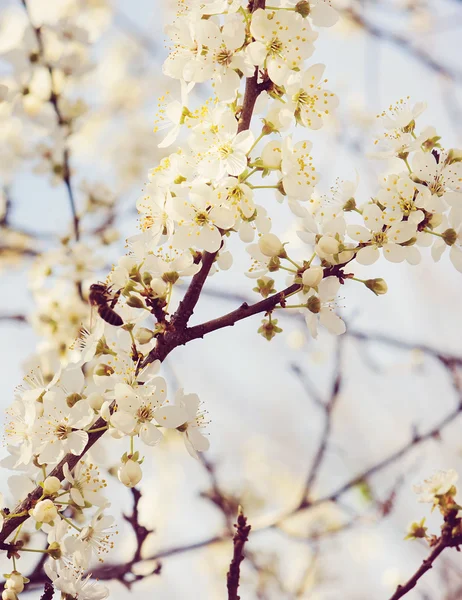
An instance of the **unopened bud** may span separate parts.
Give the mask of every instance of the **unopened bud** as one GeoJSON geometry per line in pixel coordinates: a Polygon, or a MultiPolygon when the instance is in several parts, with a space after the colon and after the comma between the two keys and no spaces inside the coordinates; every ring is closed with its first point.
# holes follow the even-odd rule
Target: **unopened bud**
{"type": "Polygon", "coordinates": [[[383,295],[387,293],[388,287],[384,279],[380,278],[376,278],[374,279],[370,279],[365,281],[365,286],[372,291],[377,295],[383,295]]]}
{"type": "Polygon", "coordinates": [[[338,241],[334,238],[330,236],[322,236],[318,242],[318,246],[321,251],[326,254],[333,255],[339,252],[340,245],[338,241]]]}
{"type": "Polygon", "coordinates": [[[27,578],[23,577],[23,575],[17,571],[13,571],[6,579],[5,584],[6,589],[17,594],[21,593],[24,589],[24,583],[29,581],[27,578]]]}
{"type": "Polygon", "coordinates": [[[258,244],[261,252],[268,257],[278,257],[282,258],[286,256],[283,244],[275,234],[270,233],[262,235],[259,239],[258,244]]]}
{"type": "Polygon", "coordinates": [[[152,276],[149,272],[144,272],[142,276],[142,281],[144,285],[149,285],[152,280],[153,277],[152,276]]]}
{"type": "Polygon", "coordinates": [[[305,0],[302,0],[297,3],[294,10],[304,18],[306,18],[310,13],[310,6],[309,2],[305,0]]]}
{"type": "Polygon", "coordinates": [[[135,333],[135,338],[141,345],[146,344],[150,342],[154,336],[154,332],[146,328],[141,328],[135,333]]]}
{"type": "Polygon", "coordinates": [[[47,550],[48,555],[55,560],[60,560],[63,554],[60,546],[58,542],[52,542],[54,543],[50,544],[47,550]]]}
{"type": "Polygon", "coordinates": [[[129,459],[119,467],[117,475],[119,480],[126,486],[130,488],[134,487],[141,481],[142,477],[142,471],[140,466],[138,462],[129,459]]]}
{"type": "Polygon", "coordinates": [[[136,296],[132,295],[130,295],[127,300],[127,305],[134,308],[145,308],[144,304],[141,299],[136,296]]]}
{"type": "Polygon", "coordinates": [[[37,505],[30,511],[30,515],[39,523],[44,523],[48,524],[52,523],[57,518],[58,514],[57,509],[52,500],[46,499],[37,503],[37,505]]]}
{"type": "Polygon", "coordinates": [[[304,271],[302,277],[302,281],[304,286],[313,287],[317,287],[323,278],[323,268],[319,266],[310,267],[304,271]]]}
{"type": "Polygon", "coordinates": [[[170,271],[172,272],[167,272],[163,273],[162,278],[162,280],[166,283],[168,283],[175,284],[179,278],[179,274],[174,271],[170,271]]]}
{"type": "Polygon", "coordinates": [[[61,483],[59,479],[58,478],[54,476],[49,476],[51,477],[47,477],[43,483],[43,490],[45,494],[51,495],[57,493],[61,488],[61,483]]]}
{"type": "Polygon", "coordinates": [[[446,230],[442,233],[442,237],[444,241],[448,246],[453,246],[457,239],[457,232],[453,229],[451,228],[446,230]]]}
{"type": "Polygon", "coordinates": [[[306,305],[309,311],[313,313],[313,314],[317,314],[320,312],[321,308],[321,304],[320,300],[317,296],[313,295],[308,300],[306,305]]]}

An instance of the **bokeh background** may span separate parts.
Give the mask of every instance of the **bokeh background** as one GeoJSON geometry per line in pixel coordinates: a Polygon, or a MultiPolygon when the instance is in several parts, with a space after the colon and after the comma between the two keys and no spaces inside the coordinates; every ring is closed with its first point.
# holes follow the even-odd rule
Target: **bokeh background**
{"type": "MultiPolygon", "coordinates": [[[[357,276],[385,277],[390,292],[378,298],[351,280],[343,288],[340,310],[349,329],[340,340],[322,333],[318,340],[309,339],[302,320],[295,315],[280,318],[283,333],[270,343],[257,334],[258,316],[176,350],[162,366],[170,387],[198,393],[210,414],[210,451],[202,462],[191,459],[177,436],[168,437],[158,449],[147,448],[139,516],[142,523],[153,530],[142,551],[153,560],[138,566],[140,578],[162,562],[161,574],[141,578],[130,591],[118,580],[108,582],[115,599],[148,595],[160,599],[226,598],[226,573],[232,550],[229,538],[216,541],[227,529],[240,502],[254,528],[243,567],[241,594],[242,599],[370,600],[390,597],[396,585],[415,570],[428,551],[423,544],[403,540],[410,522],[425,517],[437,533],[439,517],[417,501],[411,487],[438,469],[462,469],[461,417],[457,408],[462,400],[458,369],[462,363],[462,280],[445,255],[437,266],[427,254],[418,267],[383,262],[357,270],[357,276]],[[347,492],[274,525],[297,505],[329,422],[325,451],[311,488],[311,499],[332,497],[340,487],[378,464],[377,471],[349,486],[347,492]],[[328,414],[321,403],[335,400],[328,414]],[[335,380],[340,385],[337,396],[331,395],[335,380]],[[415,436],[430,433],[427,440],[417,441],[415,436]]],[[[377,186],[377,177],[394,166],[368,157],[373,148],[376,114],[403,97],[429,104],[416,126],[434,125],[446,148],[462,146],[462,66],[461,62],[462,2],[455,0],[343,0],[337,4],[343,17],[335,27],[321,31],[312,61],[325,63],[329,86],[341,99],[340,109],[325,129],[305,135],[313,141],[315,163],[322,176],[319,193],[327,193],[337,179],[360,180],[358,198],[365,202],[377,186]]],[[[95,68],[72,90],[86,101],[90,109],[70,145],[78,208],[82,211],[88,198],[84,182],[105,184],[115,200],[109,210],[92,214],[86,223],[87,233],[100,227],[101,233],[88,238],[91,249],[101,258],[101,278],[124,249],[124,239],[137,231],[136,202],[148,173],[162,157],[153,128],[159,97],[177,87],[162,75],[161,66],[167,51],[162,27],[174,17],[176,4],[165,0],[29,0],[34,22],[53,22],[74,3],[84,12],[95,42],[90,53],[95,68]]],[[[35,126],[0,106],[0,181],[11,204],[0,229],[0,403],[6,408],[23,376],[27,359],[54,341],[47,321],[53,302],[64,303],[59,278],[48,281],[42,294],[37,254],[60,246],[60,239],[71,233],[69,207],[64,186],[32,171],[38,160],[35,126]]],[[[253,296],[253,284],[244,274],[249,262],[244,247],[234,244],[235,266],[209,280],[194,318],[199,322],[221,315],[253,296]]],[[[462,563],[458,553],[447,551],[408,599],[455,600],[462,597],[462,563]]],[[[133,497],[108,475],[112,509],[121,523],[110,563],[130,560],[136,538],[120,515],[131,511],[133,497]]],[[[25,19],[20,1],[0,0],[0,55],[20,41],[25,19]]],[[[297,245],[296,229],[288,209],[263,192],[259,199],[266,204],[280,235],[297,245]]],[[[117,447],[112,446],[100,459],[108,469],[114,465],[117,447]]],[[[0,58],[0,81],[9,77],[8,65],[0,58]]],[[[211,91],[198,88],[195,101],[203,101],[211,91]]],[[[8,471],[0,473],[5,492],[8,471]]],[[[40,589],[28,595],[39,598],[40,589]]]]}

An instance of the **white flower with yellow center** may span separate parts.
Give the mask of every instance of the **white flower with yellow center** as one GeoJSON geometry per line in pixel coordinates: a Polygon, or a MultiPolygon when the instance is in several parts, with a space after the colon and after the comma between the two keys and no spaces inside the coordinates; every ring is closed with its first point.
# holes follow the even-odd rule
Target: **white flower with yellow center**
{"type": "Polygon", "coordinates": [[[453,469],[446,471],[438,471],[430,478],[424,481],[422,484],[413,486],[414,492],[419,495],[419,502],[430,503],[434,503],[438,496],[441,496],[449,492],[454,485],[458,482],[458,473],[453,469]]]}
{"type": "Polygon", "coordinates": [[[402,212],[384,212],[375,204],[369,204],[363,210],[362,214],[365,225],[348,225],[347,230],[349,237],[362,245],[356,253],[357,262],[364,265],[370,265],[377,261],[380,255],[379,249],[382,249],[384,257],[391,262],[401,262],[406,259],[407,248],[401,245],[416,236],[416,224],[406,221],[402,221],[402,212]]]}
{"type": "Polygon", "coordinates": [[[222,236],[219,229],[226,230],[232,228],[235,222],[235,212],[231,210],[220,202],[216,191],[206,184],[196,184],[186,197],[176,196],[173,202],[177,227],[173,237],[173,245],[178,248],[187,248],[194,247],[211,252],[215,252],[219,249],[222,242],[222,236]]]}
{"type": "Polygon", "coordinates": [[[312,144],[306,140],[293,144],[291,136],[288,136],[284,141],[282,148],[282,160],[281,167],[283,188],[289,199],[304,201],[309,201],[314,191],[315,186],[319,179],[319,175],[316,171],[310,155],[312,144]]]}
{"type": "Polygon", "coordinates": [[[321,81],[326,66],[321,64],[317,64],[312,66],[303,73],[295,73],[290,76],[286,86],[286,92],[289,99],[287,108],[290,108],[298,122],[307,127],[314,130],[319,129],[323,126],[323,119],[329,116],[337,107],[339,103],[338,97],[333,93],[323,87],[327,80],[321,81]]]}
{"type": "Polygon", "coordinates": [[[249,44],[247,51],[252,64],[267,69],[269,78],[278,85],[284,85],[291,70],[299,69],[304,60],[310,57],[314,50],[313,42],[317,39],[317,34],[311,28],[309,22],[294,12],[282,10],[274,11],[259,8],[253,13],[250,30],[255,41],[249,44]]]}
{"type": "Polygon", "coordinates": [[[306,304],[306,309],[301,309],[310,332],[313,338],[317,338],[318,332],[318,325],[323,325],[331,334],[340,335],[344,333],[346,329],[345,322],[334,312],[335,301],[341,284],[337,277],[328,277],[321,280],[315,288],[310,288],[307,294],[302,292],[298,295],[302,303],[306,304]]]}
{"type": "Polygon", "coordinates": [[[175,399],[175,404],[162,407],[155,411],[155,418],[159,425],[167,428],[176,429],[184,435],[184,442],[189,453],[197,459],[199,452],[207,451],[210,445],[208,438],[202,432],[203,427],[207,425],[206,413],[200,410],[200,398],[195,394],[186,394],[180,389],[177,393],[175,399]]]}
{"type": "Polygon", "coordinates": [[[101,506],[105,505],[107,501],[104,497],[101,492],[107,485],[106,481],[100,477],[99,469],[92,464],[87,464],[81,459],[77,464],[71,473],[67,462],[63,468],[63,472],[65,479],[69,484],[69,493],[72,500],[78,506],[83,507],[88,503],[92,505],[101,506]]]}
{"type": "Polygon", "coordinates": [[[94,417],[94,412],[85,400],[80,400],[75,403],[68,403],[64,392],[56,388],[45,394],[43,401],[44,409],[43,416],[38,419],[36,423],[35,435],[37,436],[39,461],[43,464],[55,464],[67,453],[78,455],[83,451],[88,441],[88,433],[82,429],[89,425],[94,417]]]}

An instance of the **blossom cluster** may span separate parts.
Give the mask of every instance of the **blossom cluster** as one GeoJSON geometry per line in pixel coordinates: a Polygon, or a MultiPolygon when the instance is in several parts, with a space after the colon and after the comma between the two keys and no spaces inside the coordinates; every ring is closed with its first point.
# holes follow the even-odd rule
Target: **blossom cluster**
{"type": "MultiPolygon", "coordinates": [[[[355,265],[373,265],[381,255],[391,262],[419,263],[421,248],[429,246],[436,261],[447,247],[454,266],[462,272],[462,151],[442,148],[434,129],[416,130],[416,120],[424,106],[402,101],[379,117],[385,133],[377,140],[378,156],[396,159],[401,166],[382,180],[374,197],[362,203],[357,197],[357,182],[344,181],[330,197],[321,196],[309,132],[323,127],[337,107],[339,98],[327,87],[324,65],[310,61],[320,29],[334,25],[339,16],[327,0],[285,1],[267,8],[260,0],[190,0],[167,31],[173,46],[163,68],[166,76],[178,81],[180,100],[169,101],[160,111],[156,131],[169,128],[158,145],[179,147],[153,167],[137,205],[141,231],[128,239],[128,253],[117,261],[104,283],[89,285],[103,264],[95,250],[76,238],[37,260],[31,274],[32,287],[41,288],[51,275],[72,283],[76,300],[66,306],[66,294],[57,286],[45,295],[34,318],[38,329],[49,340],[47,369],[39,356],[9,410],[6,430],[9,455],[3,465],[21,472],[9,480],[14,502],[21,503],[38,484],[44,493],[24,514],[3,510],[3,520],[27,516],[48,536],[47,573],[59,591],[78,598],[104,597],[107,592],[84,576],[93,559],[111,550],[115,528],[104,493],[106,483],[87,453],[99,435],[127,441],[117,472],[120,482],[130,488],[141,482],[144,447],[158,445],[167,429],[178,432],[192,457],[210,447],[204,428],[209,421],[197,395],[179,390],[173,399],[160,372],[163,348],[191,340],[177,295],[181,283],[193,277],[192,291],[211,274],[232,268],[234,247],[245,246],[250,258],[247,274],[256,283],[255,292],[270,301],[259,331],[268,341],[281,331],[274,310],[300,310],[314,338],[320,324],[334,334],[343,334],[345,325],[335,309],[340,288],[349,280],[360,282],[377,295],[387,292],[387,284],[379,276],[364,280],[355,277],[355,265]],[[291,249],[271,218],[273,202],[285,204],[293,216],[303,249],[291,249]],[[195,107],[194,87],[210,81],[214,97],[195,107]],[[84,517],[83,528],[74,522],[68,507],[84,517]],[[63,481],[51,473],[62,465],[63,481]],[[87,297],[92,305],[92,318],[88,320],[87,297]],[[68,338],[78,336],[70,351],[68,338]]],[[[17,76],[14,85],[0,86],[0,99],[44,126],[58,122],[52,145],[40,144],[35,148],[36,169],[69,186],[68,136],[84,110],[80,103],[65,103],[50,84],[43,99],[35,95],[35,78],[85,74],[89,64],[81,57],[88,42],[84,29],[63,22],[59,27],[25,32],[22,51],[9,56],[17,76]]],[[[7,579],[3,600],[14,600],[24,588],[25,579],[15,568],[7,579]]],[[[108,202],[108,193],[94,188],[88,194],[90,211],[108,202]]]]}

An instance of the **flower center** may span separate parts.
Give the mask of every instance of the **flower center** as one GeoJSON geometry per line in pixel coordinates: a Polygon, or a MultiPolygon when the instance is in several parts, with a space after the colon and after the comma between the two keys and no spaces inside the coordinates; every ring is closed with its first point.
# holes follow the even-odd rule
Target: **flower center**
{"type": "Polygon", "coordinates": [[[218,152],[222,160],[226,159],[226,158],[232,154],[233,154],[233,149],[231,145],[229,144],[224,144],[218,148],[218,152]]]}
{"type": "Polygon", "coordinates": [[[194,219],[195,223],[201,226],[205,225],[208,222],[209,218],[207,213],[205,212],[197,212],[195,217],[194,219]]]}
{"type": "Polygon", "coordinates": [[[409,216],[411,212],[415,211],[417,209],[416,208],[413,201],[411,200],[401,200],[400,205],[400,207],[402,211],[405,216],[409,216]]]}
{"type": "Polygon", "coordinates": [[[137,417],[139,422],[151,421],[153,417],[153,411],[150,404],[148,404],[140,407],[137,412],[137,417]]]}
{"type": "Polygon", "coordinates": [[[224,66],[229,66],[231,63],[233,56],[232,52],[228,49],[226,47],[222,47],[217,53],[216,56],[216,62],[221,65],[224,66]]]}
{"type": "Polygon", "coordinates": [[[373,243],[378,246],[381,247],[388,242],[387,236],[385,232],[378,232],[374,234],[372,238],[373,243]]]}
{"type": "Polygon", "coordinates": [[[63,440],[67,439],[68,434],[71,433],[72,429],[64,424],[60,424],[56,427],[55,431],[55,435],[59,440],[63,440]]]}
{"type": "Polygon", "coordinates": [[[269,54],[278,56],[280,55],[283,48],[283,43],[279,40],[280,39],[276,37],[271,40],[267,46],[268,52],[269,54]]]}
{"type": "Polygon", "coordinates": [[[294,95],[293,100],[298,106],[308,106],[311,108],[315,107],[314,106],[315,98],[314,96],[310,96],[305,90],[301,90],[296,94],[294,95]]]}

